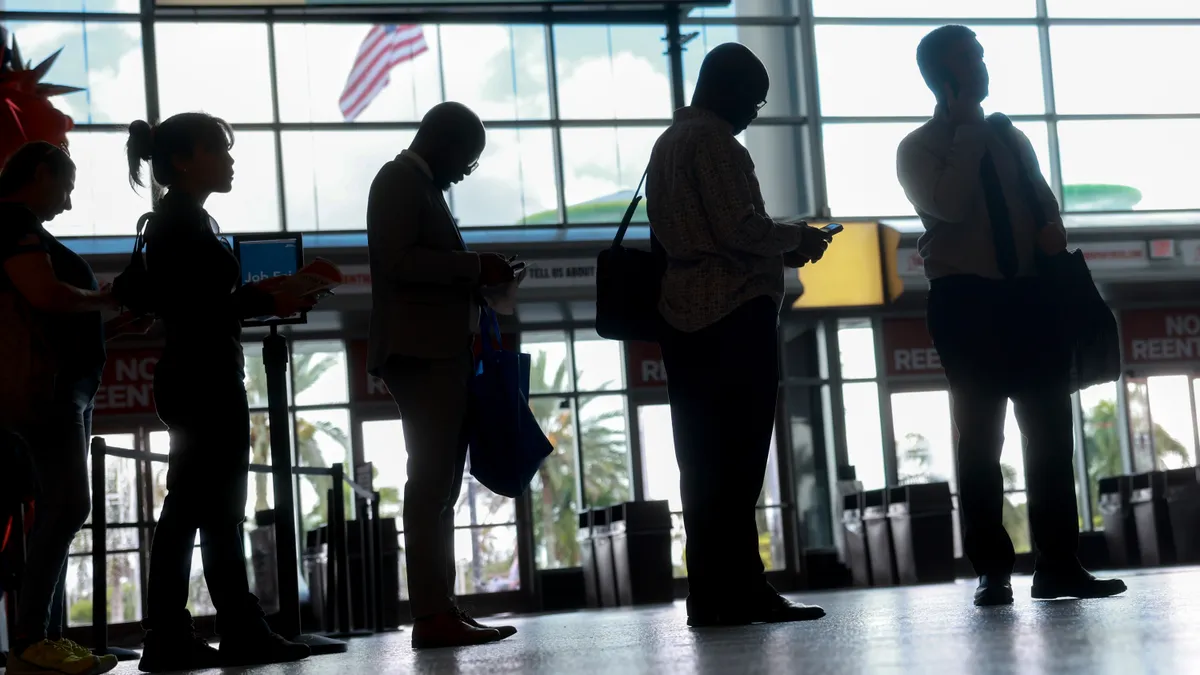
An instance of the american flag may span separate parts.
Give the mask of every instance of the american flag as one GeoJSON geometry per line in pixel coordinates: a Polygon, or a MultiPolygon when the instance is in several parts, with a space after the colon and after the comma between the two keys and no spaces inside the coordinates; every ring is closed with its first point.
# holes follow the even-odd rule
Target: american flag
{"type": "Polygon", "coordinates": [[[354,121],[390,82],[390,72],[395,66],[412,59],[429,50],[422,29],[419,25],[387,25],[373,27],[362,42],[340,98],[339,105],[345,121],[354,121]]]}

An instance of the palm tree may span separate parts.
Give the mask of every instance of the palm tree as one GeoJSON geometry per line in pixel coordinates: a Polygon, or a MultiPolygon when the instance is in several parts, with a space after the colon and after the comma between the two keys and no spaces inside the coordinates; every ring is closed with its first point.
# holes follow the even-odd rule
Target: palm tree
{"type": "MultiPolygon", "coordinates": [[[[579,549],[576,539],[578,498],[576,494],[575,435],[570,398],[555,396],[535,396],[530,398],[530,407],[554,449],[538,471],[534,487],[536,517],[534,525],[535,540],[542,549],[545,563],[554,566],[576,566],[580,564],[579,549]]],[[[620,409],[582,417],[580,421],[581,443],[589,460],[583,479],[589,506],[612,505],[629,499],[629,474],[625,431],[612,423],[625,415],[620,409]]],[[[554,392],[563,390],[568,378],[569,363],[565,359],[552,373],[548,369],[548,354],[540,353],[532,358],[531,381],[542,385],[533,387],[534,391],[554,392]]],[[[584,398],[578,412],[583,415],[590,401],[584,398]]]]}

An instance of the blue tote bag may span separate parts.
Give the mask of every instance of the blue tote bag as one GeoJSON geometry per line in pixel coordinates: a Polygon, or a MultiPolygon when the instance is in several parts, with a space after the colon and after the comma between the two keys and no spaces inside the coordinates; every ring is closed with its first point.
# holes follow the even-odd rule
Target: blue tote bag
{"type": "Polygon", "coordinates": [[[530,355],[502,350],[497,317],[489,308],[480,311],[480,330],[483,346],[470,387],[470,428],[469,443],[470,473],[483,485],[499,495],[515,498],[524,493],[543,462],[553,451],[553,446],[544,434],[528,404],[531,361],[530,355]]]}

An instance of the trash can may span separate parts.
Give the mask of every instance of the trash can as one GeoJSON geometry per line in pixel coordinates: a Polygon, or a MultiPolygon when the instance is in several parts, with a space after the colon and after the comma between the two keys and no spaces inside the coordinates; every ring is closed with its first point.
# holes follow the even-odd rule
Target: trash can
{"type": "Polygon", "coordinates": [[[302,566],[310,591],[310,605],[306,616],[302,613],[302,628],[310,632],[325,632],[334,630],[328,601],[327,584],[329,559],[328,552],[328,530],[324,525],[306,533],[306,541],[302,557],[302,566]]]}
{"type": "Polygon", "coordinates": [[[583,575],[586,607],[591,608],[600,607],[599,591],[597,573],[594,543],[592,537],[591,511],[578,512],[578,523],[577,540],[580,550],[580,558],[583,575]]]}
{"type": "Polygon", "coordinates": [[[254,577],[253,591],[258,598],[264,612],[270,614],[279,612],[279,602],[275,536],[275,514],[273,509],[255,512],[255,528],[250,532],[251,556],[251,565],[254,577]]]}
{"type": "Polygon", "coordinates": [[[600,508],[591,510],[591,535],[593,547],[600,607],[618,607],[618,600],[611,533],[609,525],[609,512],[607,508],[600,508]]]}
{"type": "Polygon", "coordinates": [[[663,500],[624,503],[610,508],[610,526],[619,604],[627,606],[673,602],[675,598],[672,559],[672,523],[668,501],[663,500]]]}
{"type": "Polygon", "coordinates": [[[872,585],[877,586],[891,586],[897,584],[897,576],[895,566],[895,554],[887,509],[887,489],[878,489],[863,492],[863,520],[867,538],[867,546],[870,563],[872,585]]]}
{"type": "Polygon", "coordinates": [[[846,564],[850,571],[852,584],[857,587],[867,587],[871,585],[871,571],[866,534],[862,514],[862,493],[844,494],[843,499],[842,526],[844,535],[846,564]]]}
{"type": "Polygon", "coordinates": [[[1166,490],[1166,500],[1177,563],[1193,563],[1200,562],[1200,475],[1194,467],[1165,472],[1166,490]]]}
{"type": "Polygon", "coordinates": [[[1169,514],[1165,497],[1165,474],[1160,471],[1132,475],[1131,502],[1134,512],[1141,564],[1145,566],[1156,566],[1175,563],[1175,553],[1171,533],[1169,514]]]}
{"type": "Polygon", "coordinates": [[[945,481],[901,486],[890,489],[888,497],[888,512],[895,555],[897,577],[900,584],[952,582],[955,578],[953,507],[949,484],[945,481]]]}
{"type": "Polygon", "coordinates": [[[1125,475],[1102,478],[1098,481],[1098,505],[1103,519],[1104,537],[1106,542],[1111,566],[1119,568],[1135,567],[1141,564],[1134,512],[1130,501],[1132,480],[1132,476],[1125,475]]]}

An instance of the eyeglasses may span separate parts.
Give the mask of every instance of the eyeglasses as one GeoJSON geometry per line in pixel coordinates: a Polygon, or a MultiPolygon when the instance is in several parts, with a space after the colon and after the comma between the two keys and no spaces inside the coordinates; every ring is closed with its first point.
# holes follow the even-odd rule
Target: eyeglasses
{"type": "Polygon", "coordinates": [[[464,175],[469,176],[478,168],[479,164],[478,159],[466,167],[465,172],[464,170],[464,175]]]}
{"type": "Polygon", "coordinates": [[[765,100],[759,103],[758,103],[756,107],[756,111],[760,111],[767,105],[767,101],[765,100]]]}

